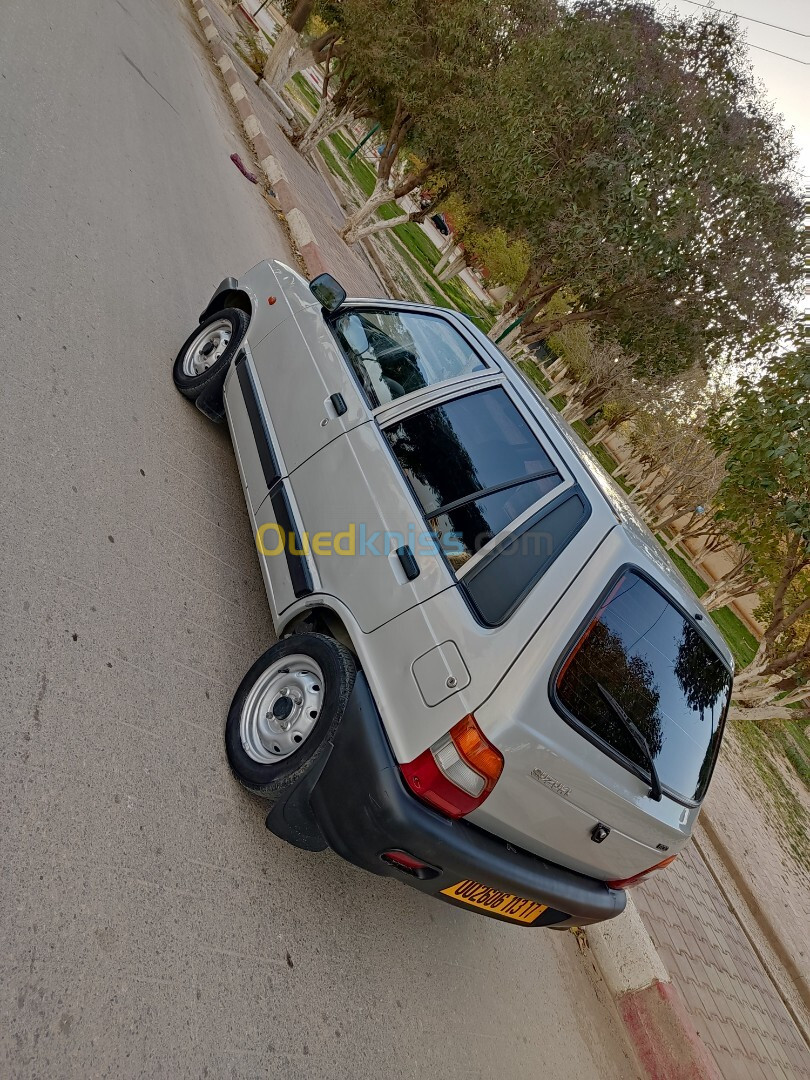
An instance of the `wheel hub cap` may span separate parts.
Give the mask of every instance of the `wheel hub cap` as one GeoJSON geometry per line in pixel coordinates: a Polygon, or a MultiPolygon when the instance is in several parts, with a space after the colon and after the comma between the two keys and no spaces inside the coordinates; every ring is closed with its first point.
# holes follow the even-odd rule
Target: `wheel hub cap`
{"type": "Polygon", "coordinates": [[[297,750],[310,734],[320,714],[323,703],[323,678],[319,666],[309,657],[302,654],[285,657],[270,666],[257,679],[245,700],[240,721],[240,735],[244,750],[255,761],[267,764],[278,762],[297,750]]]}
{"type": "Polygon", "coordinates": [[[184,374],[189,377],[198,376],[216,363],[225,351],[230,341],[232,328],[229,320],[223,319],[209,325],[195,337],[185,353],[182,366],[184,374]]]}

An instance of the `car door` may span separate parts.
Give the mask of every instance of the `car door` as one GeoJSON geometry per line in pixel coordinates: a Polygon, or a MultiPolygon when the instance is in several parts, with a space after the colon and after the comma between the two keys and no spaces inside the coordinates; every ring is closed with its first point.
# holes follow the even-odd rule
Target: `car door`
{"type": "Polygon", "coordinates": [[[290,312],[260,340],[250,342],[250,361],[262,411],[269,422],[270,436],[275,445],[281,475],[289,474],[314,454],[346,431],[369,420],[370,413],[324,317],[324,312],[309,290],[307,282],[294,271],[280,263],[267,264],[262,283],[267,297],[278,295],[278,303],[283,299],[290,312]]]}
{"type": "MultiPolygon", "coordinates": [[[[295,469],[290,479],[322,590],[338,597],[349,606],[363,631],[369,632],[452,585],[454,580],[444,554],[438,550],[411,486],[392,451],[387,431],[397,417],[423,411],[432,403],[497,382],[501,377],[453,323],[439,313],[398,306],[358,306],[340,312],[334,322],[335,334],[373,412],[373,422],[356,426],[295,469]]],[[[425,444],[425,453],[432,453],[433,447],[425,444]]]]}

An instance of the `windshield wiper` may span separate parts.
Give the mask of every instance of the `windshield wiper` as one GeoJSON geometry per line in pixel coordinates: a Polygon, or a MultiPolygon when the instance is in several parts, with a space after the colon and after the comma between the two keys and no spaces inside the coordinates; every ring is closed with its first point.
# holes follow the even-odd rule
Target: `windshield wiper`
{"type": "Polygon", "coordinates": [[[653,756],[646,739],[621,706],[605,688],[602,684],[597,681],[595,686],[615,717],[630,736],[644,755],[649,767],[651,785],[649,796],[656,801],[661,801],[663,793],[653,756]]]}

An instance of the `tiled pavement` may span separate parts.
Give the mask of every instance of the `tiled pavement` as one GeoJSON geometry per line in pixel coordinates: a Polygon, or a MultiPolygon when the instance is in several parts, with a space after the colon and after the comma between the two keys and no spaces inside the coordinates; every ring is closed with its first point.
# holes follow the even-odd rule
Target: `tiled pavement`
{"type": "Polygon", "coordinates": [[[634,891],[635,903],[701,1036],[713,1055],[724,1080],[810,1080],[810,1051],[714,881],[694,844],[667,870],[634,891]]]}
{"type": "Polygon", "coordinates": [[[217,3],[210,3],[208,9],[270,143],[273,155],[277,158],[297,196],[297,200],[312,228],[327,264],[351,296],[386,296],[384,287],[359,246],[349,247],[338,237],[337,230],[343,222],[343,215],[329,186],[313,165],[306,161],[290,143],[280,126],[282,118],[265,94],[255,83],[255,77],[233,48],[233,42],[238,30],[233,20],[222,11],[217,3]]]}

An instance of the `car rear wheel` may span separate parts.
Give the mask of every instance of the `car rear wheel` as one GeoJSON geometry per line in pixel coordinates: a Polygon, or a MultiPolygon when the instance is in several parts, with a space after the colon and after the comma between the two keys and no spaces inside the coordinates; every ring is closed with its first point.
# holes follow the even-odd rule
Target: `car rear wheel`
{"type": "Polygon", "coordinates": [[[226,751],[231,768],[239,782],[250,791],[272,801],[298,782],[325,750],[342,717],[354,683],[356,667],[353,655],[343,646],[324,634],[295,634],[276,643],[255,662],[240,684],[229,710],[225,734],[226,751]]]}
{"type": "Polygon", "coordinates": [[[238,351],[248,327],[249,321],[247,314],[239,309],[229,308],[214,313],[206,318],[187,338],[174,361],[173,376],[175,385],[182,395],[196,403],[202,402],[205,406],[202,410],[214,420],[222,417],[222,385],[229,366],[238,351]]]}

